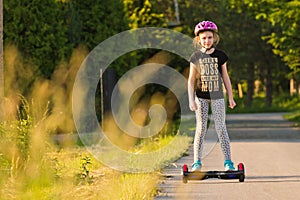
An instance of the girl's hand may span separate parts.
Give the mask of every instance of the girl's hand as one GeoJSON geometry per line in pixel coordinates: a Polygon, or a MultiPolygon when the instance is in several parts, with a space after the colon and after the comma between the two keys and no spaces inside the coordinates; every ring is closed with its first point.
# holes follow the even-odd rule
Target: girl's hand
{"type": "Polygon", "coordinates": [[[230,98],[229,101],[229,106],[232,110],[236,105],[236,104],[233,98],[230,98]]]}
{"type": "Polygon", "coordinates": [[[196,105],[195,101],[191,101],[189,104],[189,107],[191,111],[196,111],[197,109],[197,103],[196,105]]]}

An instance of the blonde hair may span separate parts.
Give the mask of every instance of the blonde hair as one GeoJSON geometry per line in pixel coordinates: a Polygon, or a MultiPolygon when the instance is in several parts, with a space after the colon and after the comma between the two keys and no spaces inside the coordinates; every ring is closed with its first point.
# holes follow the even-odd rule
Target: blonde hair
{"type": "MultiPolygon", "coordinates": [[[[198,36],[195,36],[193,40],[193,44],[196,49],[201,49],[202,47],[200,43],[200,39],[199,35],[202,33],[200,32],[196,35],[198,36]]],[[[214,31],[208,30],[204,30],[207,31],[211,31],[213,34],[214,42],[213,46],[216,47],[219,42],[220,38],[218,33],[214,31]]]]}

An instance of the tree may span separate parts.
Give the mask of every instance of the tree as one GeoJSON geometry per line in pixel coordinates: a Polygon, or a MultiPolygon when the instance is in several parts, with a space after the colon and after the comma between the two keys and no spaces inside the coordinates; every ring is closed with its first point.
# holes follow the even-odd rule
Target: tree
{"type": "Polygon", "coordinates": [[[249,73],[245,74],[249,77],[246,78],[248,87],[246,104],[251,106],[251,100],[253,95],[254,83],[255,79],[260,79],[266,88],[266,95],[265,102],[266,106],[271,106],[274,89],[274,81],[281,80],[278,82],[285,82],[286,77],[282,76],[282,72],[287,72],[288,68],[276,57],[272,51],[272,46],[267,44],[263,36],[270,34],[274,29],[268,21],[257,18],[257,14],[253,9],[253,7],[257,8],[264,7],[264,9],[269,9],[268,5],[264,5],[265,1],[258,5],[251,1],[240,2],[242,1],[229,0],[228,4],[228,8],[232,14],[229,16],[236,16],[229,21],[228,27],[231,27],[231,30],[237,39],[236,31],[244,34],[237,37],[244,40],[237,43],[233,40],[229,41],[241,48],[237,53],[237,55],[245,53],[243,59],[239,59],[239,61],[248,65],[249,73]],[[238,44],[244,43],[243,45],[238,44]]]}
{"type": "Polygon", "coordinates": [[[128,29],[128,22],[125,15],[123,4],[118,0],[109,1],[93,0],[88,0],[84,1],[74,0],[67,1],[59,0],[55,1],[51,0],[11,0],[4,2],[4,26],[5,44],[15,44],[21,52],[24,62],[28,64],[35,72],[36,77],[41,76],[45,78],[50,78],[57,65],[63,61],[68,61],[73,50],[79,45],[86,45],[90,51],[104,40],[115,34],[128,29]]]}
{"type": "Polygon", "coordinates": [[[248,6],[250,12],[254,13],[257,19],[263,20],[270,23],[269,31],[271,32],[266,33],[262,38],[268,43],[272,45],[274,54],[280,56],[285,63],[289,66],[292,71],[289,75],[289,78],[294,77],[300,79],[300,60],[299,56],[300,52],[300,39],[299,35],[300,29],[299,25],[300,23],[300,16],[299,12],[300,6],[300,0],[288,0],[280,1],[266,0],[258,2],[254,0],[248,0],[243,2],[248,6]]]}
{"type": "Polygon", "coordinates": [[[70,55],[72,47],[68,43],[68,38],[66,37],[67,29],[64,23],[64,14],[60,7],[60,3],[52,0],[11,0],[4,2],[4,33],[5,37],[4,40],[6,44],[16,44],[23,55],[25,61],[37,66],[39,70],[36,74],[40,74],[46,77],[50,77],[56,66],[59,62],[70,55]]]}
{"type": "Polygon", "coordinates": [[[270,22],[274,28],[274,31],[268,35],[265,36],[264,39],[273,46],[273,52],[281,57],[285,63],[286,62],[289,67],[297,72],[296,69],[300,67],[300,60],[299,56],[300,52],[300,39],[299,35],[300,29],[299,25],[300,23],[300,15],[299,11],[300,7],[300,0],[293,0],[291,1],[267,1],[268,5],[268,9],[264,8],[264,7],[254,11],[257,13],[256,17],[257,19],[261,18],[270,22]]]}
{"type": "Polygon", "coordinates": [[[70,11],[73,15],[73,21],[72,25],[74,29],[73,35],[77,34],[79,38],[76,43],[84,44],[91,50],[97,46],[100,43],[109,37],[128,29],[128,21],[124,11],[124,7],[122,3],[118,0],[107,1],[97,0],[87,0],[83,1],[79,0],[73,0],[69,2],[70,11]]]}
{"type": "Polygon", "coordinates": [[[129,27],[132,29],[142,27],[152,26],[161,27],[166,26],[165,20],[163,20],[164,16],[164,14],[156,12],[155,7],[153,7],[154,0],[152,4],[149,0],[124,0],[124,4],[129,20],[129,27]]]}

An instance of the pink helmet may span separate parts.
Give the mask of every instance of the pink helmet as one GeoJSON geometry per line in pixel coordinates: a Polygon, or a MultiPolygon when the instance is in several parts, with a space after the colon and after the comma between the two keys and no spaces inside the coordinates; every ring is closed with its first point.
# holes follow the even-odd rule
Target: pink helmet
{"type": "Polygon", "coordinates": [[[217,34],[218,30],[218,29],[215,23],[210,21],[204,21],[200,22],[195,26],[194,33],[196,37],[198,35],[200,31],[210,30],[216,32],[217,34]]]}

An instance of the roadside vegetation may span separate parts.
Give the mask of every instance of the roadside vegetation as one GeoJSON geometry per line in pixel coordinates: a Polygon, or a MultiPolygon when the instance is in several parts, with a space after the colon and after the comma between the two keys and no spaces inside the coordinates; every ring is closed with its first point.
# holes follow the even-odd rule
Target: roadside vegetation
{"type": "MultiPolygon", "coordinates": [[[[35,106],[27,101],[24,97],[20,96],[21,101],[20,106],[17,110],[17,118],[5,121],[0,124],[0,199],[47,199],[51,200],[56,199],[98,199],[123,199],[131,200],[152,199],[156,193],[156,187],[160,179],[160,169],[166,167],[175,160],[182,156],[190,145],[191,139],[187,136],[177,136],[181,138],[175,144],[177,148],[163,154],[159,154],[159,167],[153,169],[153,172],[147,173],[127,173],[114,170],[98,161],[85,147],[69,141],[55,143],[48,130],[47,112],[46,107],[43,113],[38,113],[35,106]],[[37,116],[43,116],[41,119],[37,116]]],[[[132,147],[130,151],[134,153],[146,153],[158,150],[173,141],[174,136],[166,136],[159,138],[147,139],[132,147]]],[[[149,166],[151,166],[151,160],[149,160],[149,166]]]]}
{"type": "Polygon", "coordinates": [[[297,111],[294,111],[288,114],[284,115],[286,119],[290,120],[291,121],[295,122],[295,126],[300,126],[300,112],[299,110],[295,110],[297,111]]]}
{"type": "Polygon", "coordinates": [[[235,100],[237,102],[237,106],[234,110],[228,109],[227,112],[230,113],[255,113],[276,112],[292,112],[296,111],[300,109],[300,100],[299,96],[290,97],[289,94],[281,94],[273,98],[272,106],[265,106],[264,101],[265,103],[265,99],[264,95],[254,97],[252,102],[252,106],[249,107],[245,105],[245,98],[242,98],[236,97],[235,100]]]}
{"type": "Polygon", "coordinates": [[[272,106],[265,106],[265,99],[264,94],[259,95],[261,96],[255,96],[253,99],[251,108],[245,105],[246,100],[243,98],[236,97],[235,99],[237,103],[237,107],[235,109],[231,110],[232,109],[227,109],[227,113],[261,113],[280,112],[284,113],[284,118],[295,123],[295,126],[300,126],[300,97],[296,95],[292,97],[288,94],[280,94],[276,95],[273,99],[272,106]]]}

